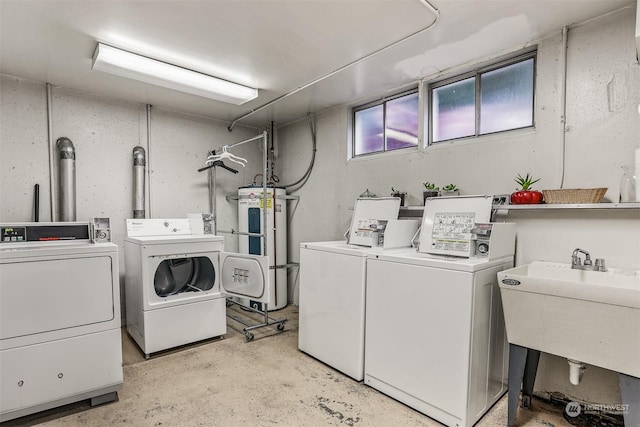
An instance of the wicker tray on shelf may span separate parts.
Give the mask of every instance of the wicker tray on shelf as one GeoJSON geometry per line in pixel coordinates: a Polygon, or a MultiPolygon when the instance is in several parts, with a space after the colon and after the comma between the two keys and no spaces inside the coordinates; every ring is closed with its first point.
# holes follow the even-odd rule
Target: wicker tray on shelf
{"type": "Polygon", "coordinates": [[[544,202],[548,204],[573,204],[600,203],[608,188],[593,188],[591,189],[565,189],[543,190],[544,202]]]}

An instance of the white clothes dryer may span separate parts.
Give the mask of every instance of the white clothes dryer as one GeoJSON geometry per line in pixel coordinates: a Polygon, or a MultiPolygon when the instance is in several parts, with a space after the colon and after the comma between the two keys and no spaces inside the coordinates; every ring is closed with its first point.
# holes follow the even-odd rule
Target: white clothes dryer
{"type": "Polygon", "coordinates": [[[90,237],[90,224],[86,222],[65,222],[61,223],[38,223],[0,224],[0,422],[87,399],[94,405],[115,400],[117,392],[123,385],[118,247],[111,242],[97,243],[90,237]]]}
{"type": "MultiPolygon", "coordinates": [[[[168,224],[165,235],[156,235],[165,231],[151,231],[154,235],[129,236],[125,240],[125,286],[127,330],[147,357],[152,353],[226,334],[226,296],[247,297],[265,303],[269,303],[268,257],[224,252],[224,237],[215,235],[191,235],[189,229],[181,234],[180,220],[159,220],[168,224]]],[[[146,221],[157,222],[158,220],[127,220],[142,223],[146,221]]]]}

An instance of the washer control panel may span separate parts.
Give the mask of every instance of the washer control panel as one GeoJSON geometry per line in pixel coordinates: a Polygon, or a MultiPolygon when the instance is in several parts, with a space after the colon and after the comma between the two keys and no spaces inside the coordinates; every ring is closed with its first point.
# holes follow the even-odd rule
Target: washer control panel
{"type": "Polygon", "coordinates": [[[12,224],[8,223],[0,224],[0,244],[13,243],[42,242],[52,242],[78,240],[89,240],[89,224],[80,222],[52,223],[42,223],[34,222],[32,223],[18,223],[12,224]]]}
{"type": "Polygon", "coordinates": [[[1,227],[0,230],[1,241],[6,243],[13,242],[19,242],[26,241],[26,227],[1,227]]]}

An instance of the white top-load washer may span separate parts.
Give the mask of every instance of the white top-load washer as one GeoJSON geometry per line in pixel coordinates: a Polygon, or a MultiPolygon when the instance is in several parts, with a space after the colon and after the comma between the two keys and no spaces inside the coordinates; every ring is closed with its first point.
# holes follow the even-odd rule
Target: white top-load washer
{"type": "Polygon", "coordinates": [[[400,198],[391,197],[387,198],[364,198],[356,200],[349,235],[349,241],[309,242],[300,244],[299,334],[299,349],[360,382],[364,377],[364,338],[366,271],[367,256],[371,253],[384,252],[402,247],[408,247],[419,226],[419,220],[397,220],[400,204],[400,198]]]}
{"type": "Polygon", "coordinates": [[[152,353],[226,334],[226,296],[248,297],[264,303],[269,303],[268,257],[224,252],[224,237],[210,234],[192,234],[189,219],[128,219],[127,224],[128,236],[125,240],[125,291],[127,314],[127,330],[147,357],[152,353]]]}
{"type": "Polygon", "coordinates": [[[0,224],[0,422],[6,421],[44,410],[91,398],[92,405],[115,400],[117,392],[123,385],[118,247],[109,241],[97,242],[92,236],[89,222],[66,222],[62,223],[38,223],[0,224]]]}
{"type": "Polygon", "coordinates": [[[503,315],[496,273],[512,266],[515,241],[515,224],[490,223],[492,196],[463,196],[463,197],[427,199],[423,218],[419,250],[410,249],[385,253],[369,253],[367,265],[365,360],[365,383],[448,426],[471,427],[507,390],[507,349],[503,315]]]}

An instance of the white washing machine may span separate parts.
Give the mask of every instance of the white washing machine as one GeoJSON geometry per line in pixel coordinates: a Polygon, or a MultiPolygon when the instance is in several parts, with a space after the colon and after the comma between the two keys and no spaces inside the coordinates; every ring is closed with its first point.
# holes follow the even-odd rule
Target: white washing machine
{"type": "Polygon", "coordinates": [[[265,303],[269,303],[268,257],[223,252],[224,237],[207,234],[192,235],[189,220],[175,219],[136,219],[127,221],[128,236],[125,240],[125,286],[127,330],[147,357],[152,353],[226,334],[226,296],[250,298],[265,303]]]}
{"type": "Polygon", "coordinates": [[[359,241],[362,245],[351,244],[347,241],[313,242],[300,244],[299,334],[298,348],[358,381],[364,379],[364,361],[366,272],[367,256],[371,253],[379,253],[400,247],[411,246],[411,239],[418,229],[419,221],[397,220],[400,198],[380,198],[376,199],[357,199],[349,235],[351,241],[359,241]],[[380,239],[379,231],[372,231],[370,224],[385,221],[384,237],[380,239]]]}
{"type": "Polygon", "coordinates": [[[91,398],[92,405],[113,401],[123,384],[118,253],[117,246],[111,243],[91,243],[89,223],[40,223],[0,224],[0,423],[44,410],[91,398]]]}
{"type": "Polygon", "coordinates": [[[477,197],[461,197],[454,199],[427,199],[423,218],[419,251],[409,250],[369,255],[367,265],[365,356],[365,383],[448,426],[471,427],[507,391],[508,353],[502,308],[497,280],[498,272],[512,267],[515,242],[514,224],[488,223],[491,212],[491,198],[477,197]]]}

